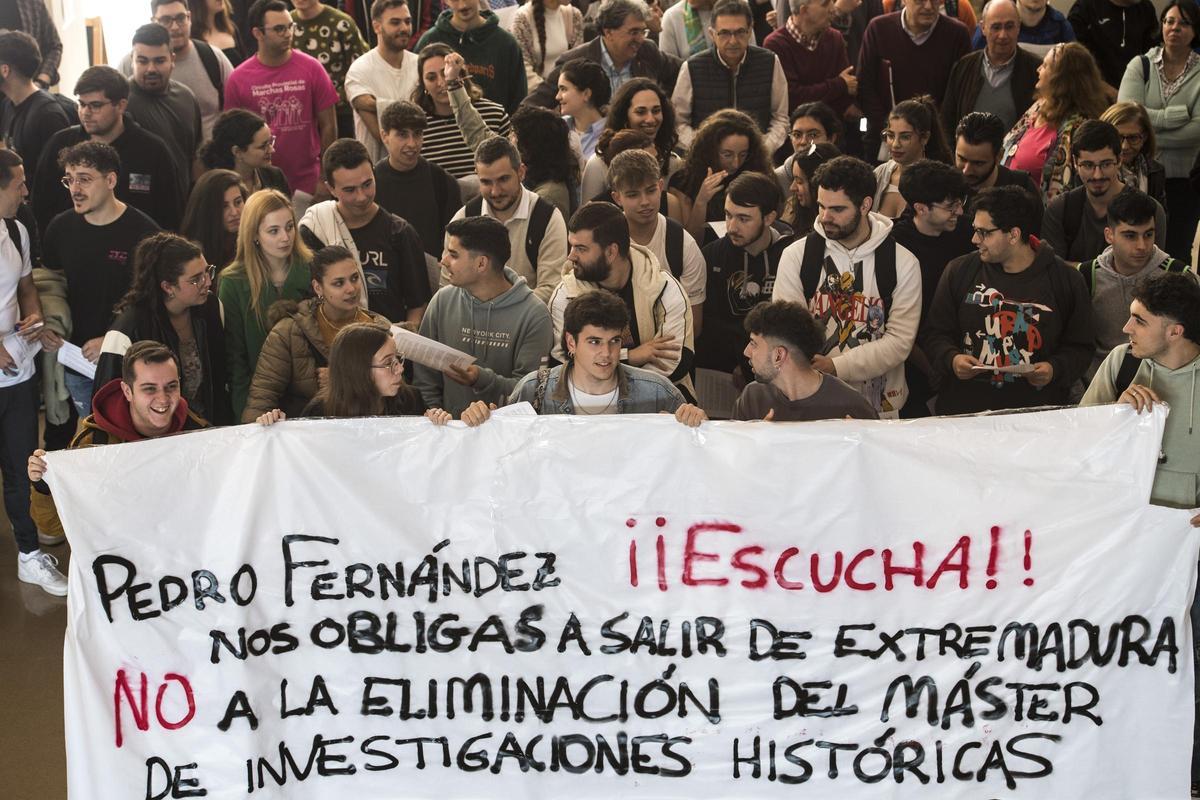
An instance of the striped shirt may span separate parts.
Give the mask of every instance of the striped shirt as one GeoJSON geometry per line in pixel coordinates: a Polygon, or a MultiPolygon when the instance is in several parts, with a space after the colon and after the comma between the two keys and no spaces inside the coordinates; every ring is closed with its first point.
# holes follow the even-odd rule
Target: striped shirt
{"type": "MultiPolygon", "coordinates": [[[[425,129],[421,153],[423,157],[441,167],[457,179],[474,173],[474,152],[467,145],[453,116],[442,117],[430,114],[425,129]]],[[[511,128],[508,115],[501,105],[486,99],[481,99],[474,102],[475,107],[488,127],[498,135],[507,136],[511,128]]]]}

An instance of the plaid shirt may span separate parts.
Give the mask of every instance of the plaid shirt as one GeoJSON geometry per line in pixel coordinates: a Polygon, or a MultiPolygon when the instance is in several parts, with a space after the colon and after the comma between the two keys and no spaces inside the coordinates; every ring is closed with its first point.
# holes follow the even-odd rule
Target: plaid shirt
{"type": "Polygon", "coordinates": [[[62,56],[63,46],[58,32],[43,0],[15,0],[23,30],[33,36],[40,48],[42,60],[37,73],[49,75],[51,86],[59,81],[58,69],[62,56]]]}

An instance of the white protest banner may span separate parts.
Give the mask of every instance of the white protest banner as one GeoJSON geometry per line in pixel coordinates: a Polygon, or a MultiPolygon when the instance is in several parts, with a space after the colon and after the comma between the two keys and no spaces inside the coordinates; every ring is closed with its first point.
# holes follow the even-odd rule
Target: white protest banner
{"type": "Polygon", "coordinates": [[[199,432],[162,440],[50,454],[48,476],[73,546],[64,682],[71,800],[185,797],[390,798],[747,798],[751,797],[1154,800],[1187,796],[1193,712],[1188,616],[1198,548],[1184,512],[1147,506],[1166,410],[1138,416],[1127,406],[896,423],[714,424],[688,429],[666,416],[627,418],[516,417],[439,428],[422,419],[306,421],[199,432]]]}

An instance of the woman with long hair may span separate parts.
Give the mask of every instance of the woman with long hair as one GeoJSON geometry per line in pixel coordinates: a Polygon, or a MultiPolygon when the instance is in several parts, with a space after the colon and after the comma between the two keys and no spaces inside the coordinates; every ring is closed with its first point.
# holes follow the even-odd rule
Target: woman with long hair
{"type": "Polygon", "coordinates": [[[794,151],[788,155],[783,164],[775,168],[775,174],[784,195],[788,196],[793,178],[792,164],[799,154],[810,152],[815,145],[826,144],[837,146],[843,130],[842,125],[834,111],[823,102],[816,101],[797,105],[789,115],[789,138],[794,151]]]}
{"type": "Polygon", "coordinates": [[[200,244],[208,264],[213,264],[219,272],[232,261],[236,253],[238,233],[245,202],[250,195],[239,175],[231,170],[215,169],[207,172],[197,181],[189,197],[180,228],[180,234],[200,244]]]}
{"type": "Polygon", "coordinates": [[[142,240],[134,251],[133,275],[129,290],[114,310],[115,318],[104,338],[94,384],[100,386],[121,375],[124,356],[133,343],[146,340],[162,342],[174,353],[181,367],[181,393],[191,411],[216,425],[231,424],[232,417],[226,374],[226,351],[219,303],[212,289],[215,269],[207,262],[198,244],[173,233],[158,232],[142,240]]]}
{"type": "Polygon", "coordinates": [[[1054,45],[1046,54],[1039,68],[1034,102],[1004,138],[1002,162],[1007,168],[1024,170],[1033,177],[1043,196],[1045,202],[1058,195],[1070,181],[1069,167],[1070,137],[1077,125],[1086,119],[1097,119],[1106,107],[1103,81],[1094,58],[1084,45],[1072,42],[1054,45]]]}
{"type": "Polygon", "coordinates": [[[566,219],[570,218],[573,208],[579,205],[580,168],[578,158],[572,150],[567,124],[560,116],[545,108],[523,105],[511,116],[512,132],[510,136],[517,148],[526,171],[524,185],[558,208],[566,219]]]}
{"type": "Polygon", "coordinates": [[[558,78],[558,90],[555,96],[560,112],[568,123],[579,152],[582,167],[595,152],[597,143],[606,123],[605,112],[611,98],[611,88],[608,78],[598,63],[584,59],[577,59],[564,65],[558,78]]]}
{"type": "Polygon", "coordinates": [[[235,259],[221,274],[217,293],[223,306],[226,335],[226,356],[234,418],[241,419],[260,352],[269,330],[267,310],[278,300],[300,300],[309,293],[309,265],[313,255],[299,236],[293,207],[287,197],[278,191],[266,190],[251,194],[243,210],[235,259]]]}
{"type": "Polygon", "coordinates": [[[1116,128],[1122,142],[1120,179],[1123,183],[1151,196],[1166,208],[1166,176],[1164,167],[1157,159],[1158,150],[1155,132],[1146,109],[1139,102],[1124,101],[1113,104],[1099,118],[1116,128]]]}
{"type": "Polygon", "coordinates": [[[220,49],[235,68],[246,58],[245,47],[234,19],[234,15],[229,0],[187,0],[192,19],[191,38],[205,42],[214,48],[220,49]]]}
{"type": "Polygon", "coordinates": [[[494,135],[507,136],[511,127],[509,117],[503,106],[485,98],[466,71],[463,59],[448,44],[432,43],[422,48],[418,56],[418,81],[411,100],[426,113],[428,119],[423,138],[421,156],[441,167],[458,180],[474,175],[474,150],[483,140],[494,135]]]}
{"type": "Polygon", "coordinates": [[[210,169],[227,169],[236,172],[251,193],[264,189],[275,189],[290,197],[290,188],[282,171],[270,163],[273,153],[274,137],[264,119],[255,113],[242,109],[230,109],[222,113],[215,122],[211,139],[201,147],[199,155],[204,165],[210,169]]]}
{"type": "Polygon", "coordinates": [[[1158,157],[1165,169],[1168,228],[1165,250],[1175,259],[1189,260],[1191,240],[1197,226],[1198,206],[1189,181],[1189,175],[1200,151],[1200,56],[1194,50],[1200,25],[1200,9],[1193,0],[1171,0],[1162,11],[1160,17],[1162,44],[1131,60],[1126,69],[1120,85],[1119,99],[1140,103],[1145,109],[1157,139],[1158,157]]]}
{"type": "Polygon", "coordinates": [[[325,247],[315,253],[310,263],[309,274],[314,297],[298,302],[291,300],[278,301],[270,308],[269,319],[272,326],[258,358],[241,419],[245,422],[255,421],[263,414],[277,408],[290,415],[299,415],[317,393],[327,377],[331,346],[338,332],[353,323],[368,323],[388,330],[391,326],[387,319],[362,307],[362,297],[366,291],[358,259],[344,247],[334,245],[325,247]]]}
{"type": "Polygon", "coordinates": [[[788,160],[792,179],[788,187],[784,208],[779,220],[791,228],[794,235],[803,236],[812,231],[816,216],[816,193],[812,180],[817,168],[841,154],[836,146],[828,142],[820,142],[809,146],[805,151],[788,160]]]}
{"type": "Polygon", "coordinates": [[[928,94],[898,103],[889,114],[888,126],[881,136],[889,150],[889,160],[875,168],[877,187],[872,209],[891,219],[898,219],[907,204],[899,191],[898,186],[904,167],[926,158],[949,163],[949,153],[935,102],[928,94]]]}
{"type": "MultiPolygon", "coordinates": [[[[426,410],[421,394],[403,381],[404,360],[387,328],[369,323],[353,323],[338,331],[330,348],[328,374],[325,384],[301,412],[301,417],[356,418],[378,416],[413,416],[422,414],[439,425],[450,420],[450,414],[440,409],[426,410]]],[[[268,425],[287,418],[287,414],[278,408],[258,416],[258,422],[268,425]]]]}
{"type": "Polygon", "coordinates": [[[680,221],[698,242],[706,241],[705,229],[709,221],[724,221],[724,204],[725,186],[742,172],[759,172],[773,178],[774,174],[759,127],[747,114],[731,109],[724,109],[707,118],[697,131],[682,167],[672,178],[669,191],[679,199],[682,217],[680,221]]]}
{"type": "Polygon", "coordinates": [[[525,5],[521,6],[512,19],[511,32],[521,51],[525,65],[528,89],[532,91],[554,71],[556,61],[560,55],[582,43],[584,31],[583,16],[580,10],[564,0],[530,0],[525,5]]]}
{"type": "MultiPolygon", "coordinates": [[[[597,142],[598,154],[617,132],[626,129],[638,130],[650,136],[654,142],[658,159],[665,177],[671,177],[682,165],[682,161],[673,151],[678,140],[675,127],[675,113],[669,97],[656,82],[648,78],[633,78],[622,85],[611,100],[605,127],[597,142]]],[[[607,164],[600,155],[593,155],[586,164],[582,178],[582,197],[592,197],[605,189],[607,164]]]]}

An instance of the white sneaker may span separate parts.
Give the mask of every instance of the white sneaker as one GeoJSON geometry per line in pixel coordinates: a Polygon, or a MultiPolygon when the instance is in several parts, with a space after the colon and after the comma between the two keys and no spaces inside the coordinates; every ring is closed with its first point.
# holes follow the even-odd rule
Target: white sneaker
{"type": "Polygon", "coordinates": [[[57,568],[58,559],[51,555],[40,551],[31,558],[18,557],[18,579],[23,582],[39,585],[43,590],[52,595],[64,597],[67,593],[67,580],[57,568]]]}

